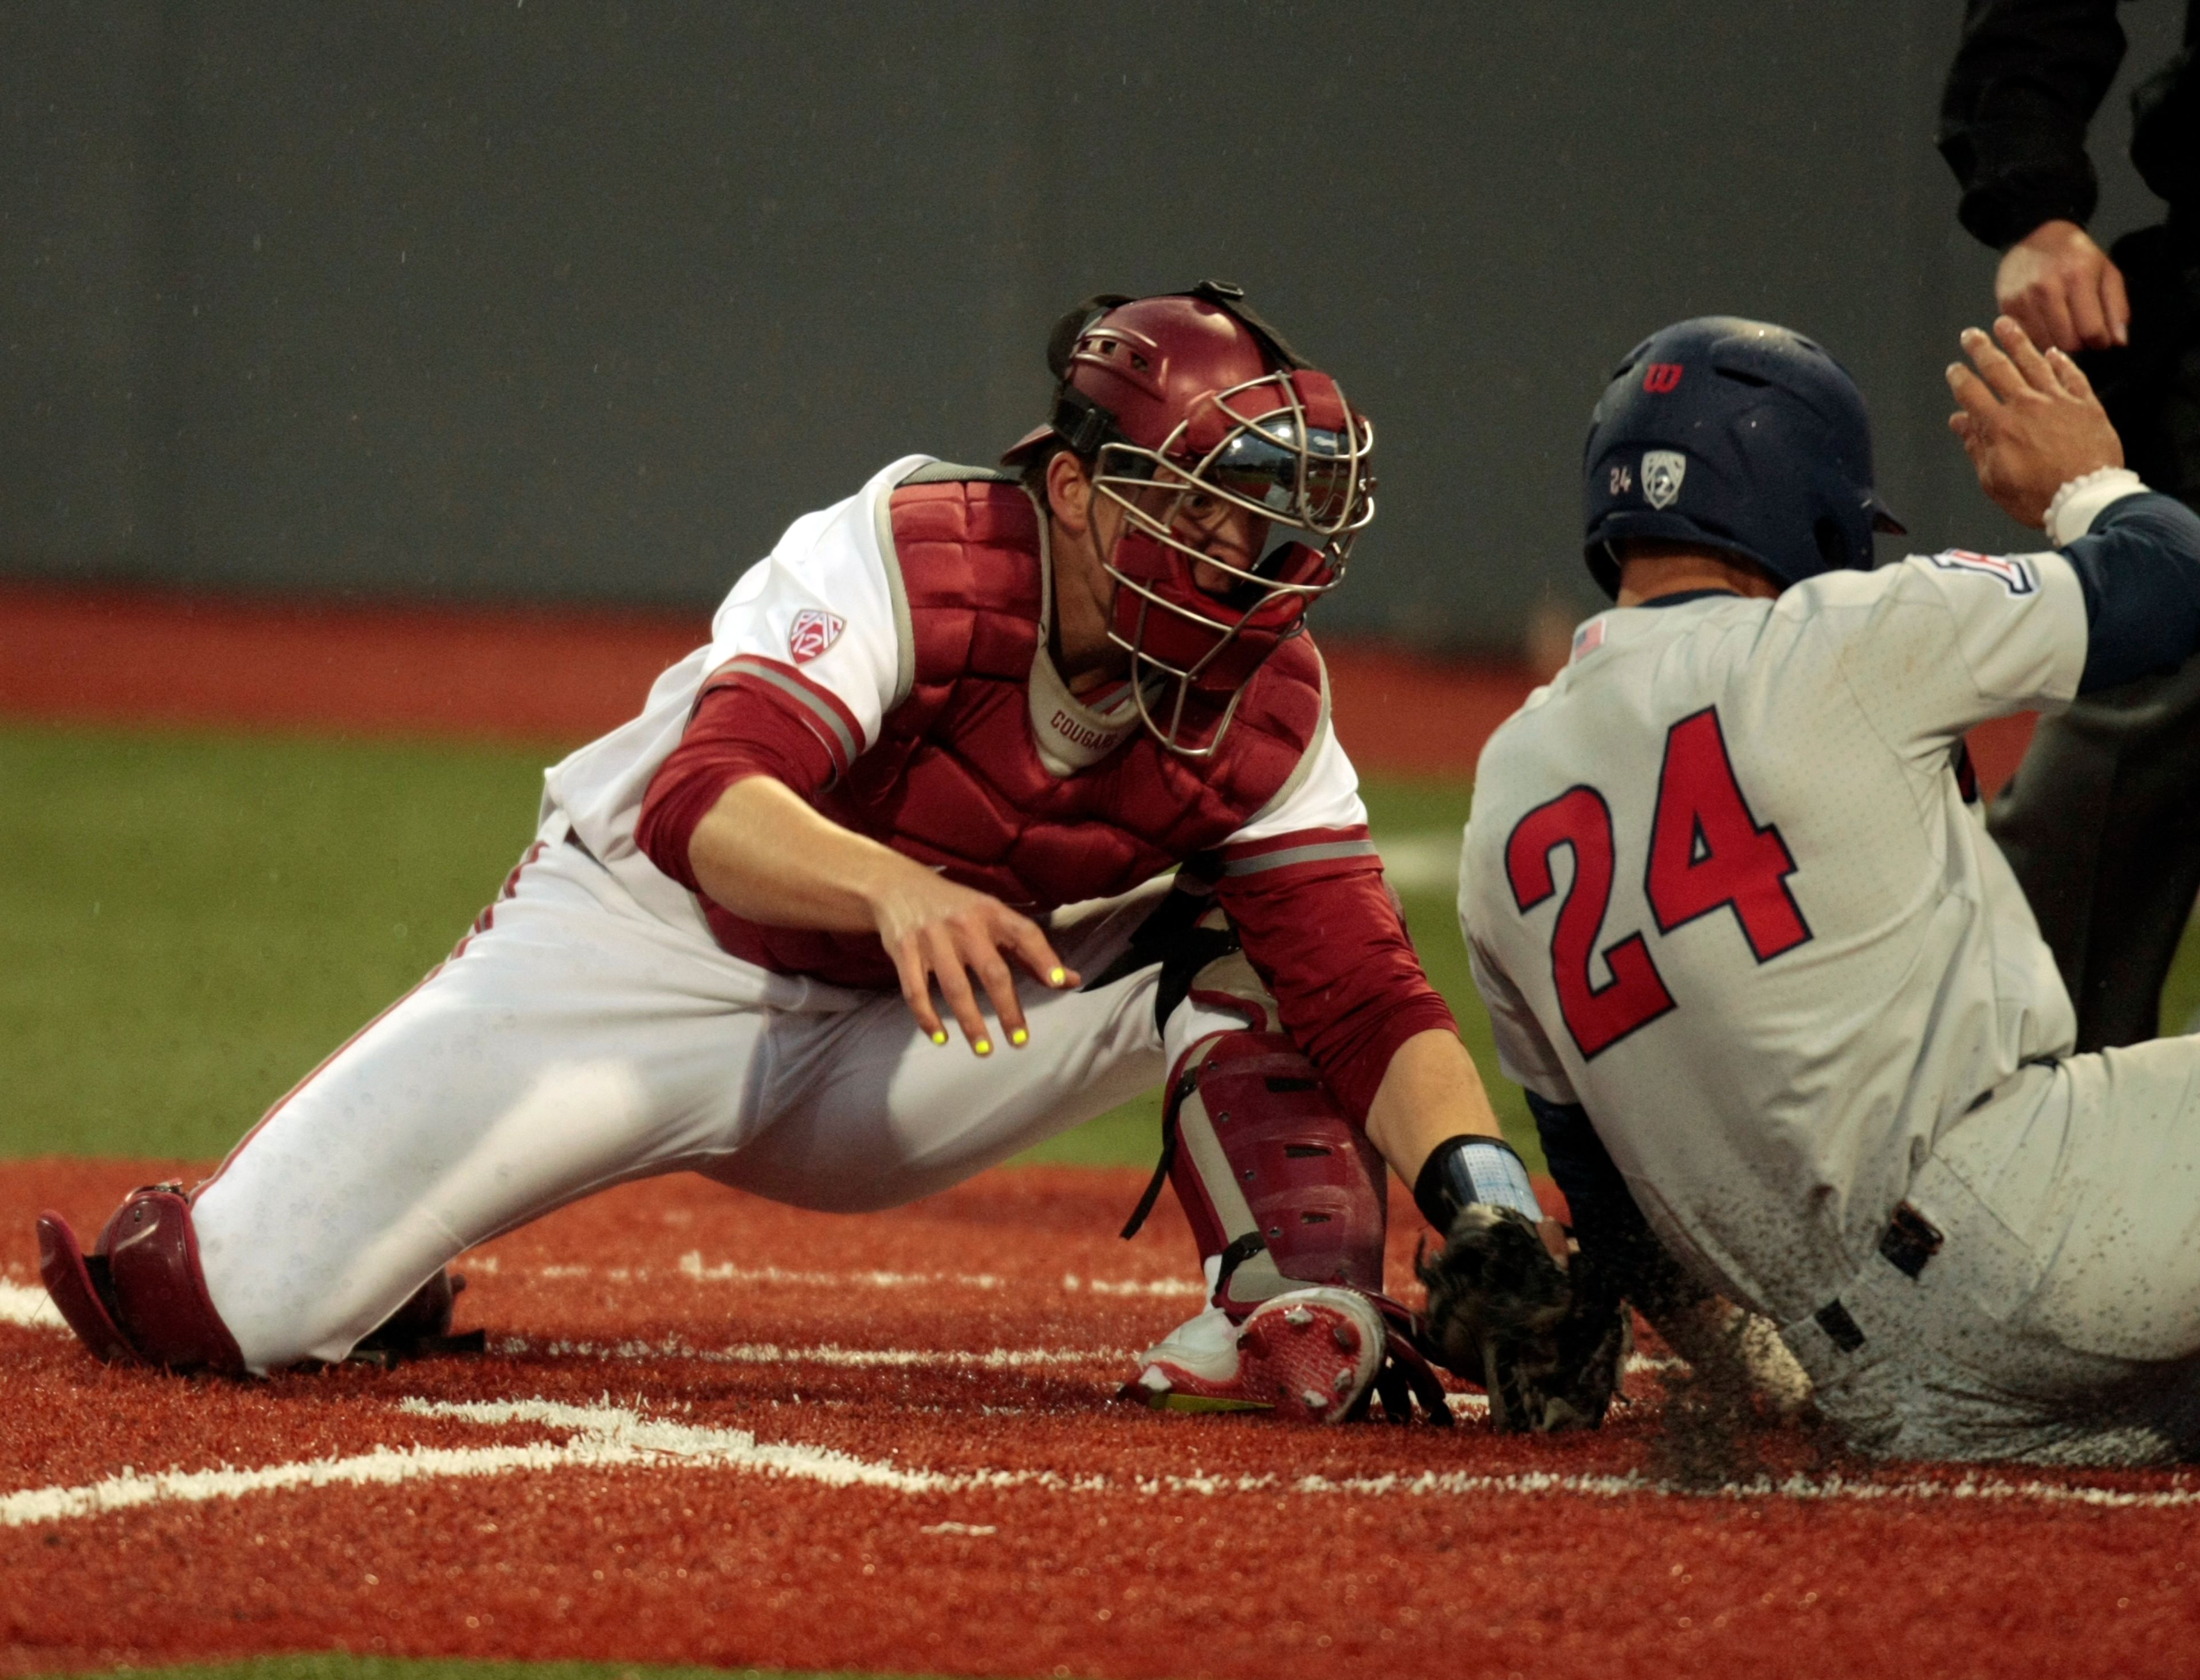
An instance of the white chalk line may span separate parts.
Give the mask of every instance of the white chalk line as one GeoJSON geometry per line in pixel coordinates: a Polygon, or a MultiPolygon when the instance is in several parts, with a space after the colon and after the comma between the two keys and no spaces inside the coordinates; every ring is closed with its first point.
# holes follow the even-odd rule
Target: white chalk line
{"type": "Polygon", "coordinates": [[[1064,1274],[1061,1287],[1067,1292],[1087,1291],[1098,1295],[1115,1297],[1142,1297],[1205,1299],[1208,1291],[1203,1282],[1183,1279],[1168,1279],[1155,1280],[1081,1279],[1074,1274],[1064,1274]]]}
{"type": "MultiPolygon", "coordinates": [[[[685,1467],[734,1469],[840,1489],[862,1488],[918,1496],[1035,1489],[1048,1493],[1219,1496],[1248,1494],[1361,1497],[1568,1495],[1600,1499],[1688,1496],[1692,1490],[1633,1472],[1616,1475],[1438,1472],[1364,1477],[1161,1474],[1150,1477],[1068,1476],[1049,1469],[943,1472],[884,1462],[800,1442],[760,1442],[752,1431],[682,1423],[607,1404],[583,1407],[546,1401],[450,1402],[410,1399],[400,1403],[401,1414],[505,1427],[531,1426],[565,1436],[562,1441],[464,1448],[380,1447],[362,1455],[265,1466],[140,1474],[132,1469],[86,1485],[26,1490],[0,1496],[0,1528],[59,1522],[162,1504],[196,1503],[295,1489],[375,1485],[575,1468],[685,1467]]],[[[1951,1481],[1881,1481],[1795,1475],[1712,1490],[1711,1496],[1732,1500],[1783,1498],[1820,1502],[1981,1501],[2115,1509],[2169,1509],[2200,1505],[2200,1488],[2133,1491],[1970,1474],[1951,1481]]],[[[927,1533],[976,1533],[979,1526],[941,1523],[927,1533]]]]}
{"type": "MultiPolygon", "coordinates": [[[[886,1270],[824,1271],[795,1270],[775,1266],[743,1267],[729,1261],[707,1265],[699,1250],[688,1250],[678,1259],[681,1274],[696,1281],[828,1288],[924,1289],[951,1287],[993,1291],[1016,1288],[1036,1289],[1046,1286],[1035,1280],[1019,1280],[992,1273],[907,1273],[886,1270]]],[[[1194,1279],[1087,1279],[1065,1273],[1057,1285],[1064,1291],[1125,1297],[1204,1297],[1205,1285],[1194,1279]]],[[[585,1267],[541,1267],[539,1276],[583,1276],[585,1267]]]]}
{"type": "MultiPolygon", "coordinates": [[[[775,1266],[743,1267],[728,1262],[706,1266],[699,1250],[689,1250],[681,1256],[677,1265],[682,1276],[699,1281],[782,1285],[813,1287],[863,1287],[886,1289],[957,1287],[995,1291],[1008,1287],[1008,1280],[997,1275],[892,1272],[886,1270],[824,1271],[793,1270],[775,1266]]],[[[551,1275],[551,1268],[545,1268],[541,1275],[551,1275]]]]}
{"type": "MultiPolygon", "coordinates": [[[[1022,1280],[995,1274],[857,1270],[801,1270],[771,1265],[745,1267],[730,1262],[706,1264],[699,1250],[688,1250],[677,1259],[678,1275],[696,1282],[827,1289],[910,1290],[968,1289],[984,1291],[1059,1290],[1112,1297],[1203,1298],[1206,1286],[1191,1277],[1154,1279],[1092,1278],[1066,1273],[1052,1284],[1039,1279],[1022,1280]]],[[[41,1288],[0,1279],[0,1321],[48,1328],[65,1327],[41,1288]]],[[[555,1281],[591,1279],[616,1283],[650,1281],[648,1267],[600,1267],[583,1263],[553,1263],[531,1268],[512,1268],[515,1274],[555,1281]]],[[[460,1270],[500,1274],[495,1256],[467,1256],[458,1262],[460,1270]]]]}
{"type": "MultiPolygon", "coordinates": [[[[678,1261],[681,1275],[700,1281],[790,1285],[820,1288],[925,1289],[955,1287],[997,1291],[1012,1287],[1045,1288],[1043,1284],[1018,1285],[1015,1280],[990,1274],[907,1273],[886,1271],[819,1272],[792,1270],[777,1267],[740,1267],[728,1264],[705,1266],[699,1251],[689,1251],[678,1261]]],[[[1204,1285],[1193,1279],[1109,1279],[1062,1274],[1057,1285],[1062,1291],[1120,1297],[1203,1298],[1204,1285]]],[[[0,1323],[63,1332],[67,1326],[42,1286],[21,1285],[0,1278],[0,1323]]],[[[535,1269],[537,1277],[559,1281],[594,1276],[617,1282],[648,1279],[648,1269],[620,1267],[600,1271],[585,1265],[551,1265],[535,1269]]],[[[460,1262],[467,1269],[493,1270],[477,1258],[460,1262]]],[[[758,1359],[790,1356],[782,1350],[772,1350],[758,1359]]]]}
{"type": "MultiPolygon", "coordinates": [[[[799,1347],[759,1342],[723,1348],[697,1348],[680,1339],[637,1340],[539,1339],[512,1336],[491,1338],[491,1353],[626,1361],[673,1359],[709,1363],[760,1366],[808,1365],[845,1368],[963,1368],[997,1371],[1035,1367],[1117,1363],[1129,1359],[1132,1350],[1125,1349],[996,1349],[981,1351],[849,1348],[829,1343],[799,1347]]],[[[0,1279],[0,1320],[66,1333],[67,1326],[42,1288],[28,1288],[0,1279]]]]}
{"type": "Polygon", "coordinates": [[[677,1338],[654,1340],[539,1339],[512,1336],[489,1338],[487,1351],[499,1355],[532,1355],[614,1361],[693,1361],[705,1363],[764,1366],[811,1365],[845,1368],[962,1368],[999,1371],[1032,1367],[1084,1365],[1127,1361],[1132,1351],[1126,1349],[998,1349],[979,1350],[849,1348],[830,1343],[793,1347],[768,1343],[742,1343],[723,1348],[697,1348],[677,1338]]]}
{"type": "Polygon", "coordinates": [[[65,1331],[67,1326],[42,1285],[26,1286],[0,1279],[0,1320],[27,1327],[65,1331]]]}

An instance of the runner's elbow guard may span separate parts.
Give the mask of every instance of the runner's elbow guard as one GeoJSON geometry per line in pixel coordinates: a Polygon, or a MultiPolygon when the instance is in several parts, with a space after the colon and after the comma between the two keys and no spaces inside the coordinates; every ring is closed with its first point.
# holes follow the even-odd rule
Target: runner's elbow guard
{"type": "MultiPolygon", "coordinates": [[[[2078,690],[2086,694],[2174,669],[2200,648],[2200,516],[2172,497],[2147,491],[2133,474],[2124,473],[2131,489],[2092,517],[2090,526],[2061,549],[2078,576],[2088,613],[2088,648],[2078,690]]],[[[2051,536],[2062,522],[2051,517],[2051,536]]]]}

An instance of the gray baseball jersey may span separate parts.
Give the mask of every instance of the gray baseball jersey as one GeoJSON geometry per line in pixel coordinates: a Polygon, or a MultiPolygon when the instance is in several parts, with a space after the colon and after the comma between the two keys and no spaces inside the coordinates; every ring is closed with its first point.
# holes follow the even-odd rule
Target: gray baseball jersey
{"type": "Polygon", "coordinates": [[[1552,1101],[1582,1103],[1660,1238],[1729,1295],[1784,1324],[1814,1310],[1858,1271],[1941,1131],[2023,1065],[2071,1049],[2074,1012],[2049,951],[1957,773],[1963,731],[1987,717],[2069,700],[2087,658],[2087,613],[2076,572],[2056,553],[2003,558],[1954,552],[1812,578],[1771,600],[1699,594],[1603,613],[1581,628],[1571,663],[1495,735],[1482,754],[1464,853],[1459,910],[1507,1074],[1552,1101]]]}

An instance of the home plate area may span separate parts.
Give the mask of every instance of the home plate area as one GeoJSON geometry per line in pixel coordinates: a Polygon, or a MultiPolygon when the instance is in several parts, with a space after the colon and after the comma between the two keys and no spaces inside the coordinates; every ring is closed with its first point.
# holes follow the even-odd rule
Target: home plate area
{"type": "MultiPolygon", "coordinates": [[[[20,1674],[334,1648],[377,1654],[567,1658],[1000,1676],[1466,1676],[2186,1674],[2200,1646],[2200,1476],[1864,1464],[1798,1436],[1706,1438],[1663,1398],[1675,1369],[1649,1340],[1605,1430],[1547,1441],[1495,1437],[1463,1388],[1457,1428],[1291,1425],[1257,1415],[1161,1415],[1114,1398],[1134,1355],[1197,1306],[1189,1235],[1167,1203],[1134,1243],[1114,1236],[1142,1185],[1137,1172],[1008,1169],[904,1211],[853,1218],[797,1213],[685,1178],[624,1187],[469,1254],[458,1326],[487,1332],[488,1352],[237,1384],[100,1367],[58,1327],[36,1285],[32,1217],[51,1205],[91,1232],[131,1185],[202,1171],[173,1163],[45,1160],[0,1168],[0,1664],[20,1674]]],[[[1407,1299],[1416,1215],[1399,1198],[1391,1283],[1407,1299]]]]}

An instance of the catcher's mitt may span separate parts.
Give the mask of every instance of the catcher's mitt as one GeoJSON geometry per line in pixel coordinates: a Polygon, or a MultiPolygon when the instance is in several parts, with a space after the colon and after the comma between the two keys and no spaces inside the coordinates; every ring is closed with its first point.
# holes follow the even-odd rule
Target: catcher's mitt
{"type": "Polygon", "coordinates": [[[1619,1380],[1629,1339],[1626,1307],[1619,1294],[1583,1256],[1561,1267],[1530,1220],[1512,1209],[1476,1201],[1459,1210],[1440,1252],[1419,1257],[1415,1269],[1427,1290],[1423,1335],[1436,1358],[1455,1373],[1485,1385],[1492,1426],[1500,1432],[1548,1432],[1600,1426],[1619,1380]]]}

